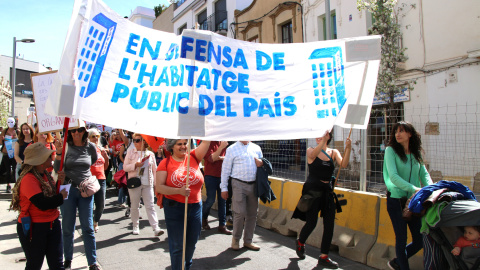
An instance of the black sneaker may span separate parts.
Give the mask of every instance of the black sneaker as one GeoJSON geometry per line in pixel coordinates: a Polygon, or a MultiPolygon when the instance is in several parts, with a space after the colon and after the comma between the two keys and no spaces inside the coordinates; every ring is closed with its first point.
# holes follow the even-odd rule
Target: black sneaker
{"type": "Polygon", "coordinates": [[[299,240],[297,238],[296,243],[296,253],[298,257],[302,260],[305,259],[306,255],[305,257],[305,244],[301,244],[299,240]]]}
{"type": "Polygon", "coordinates": [[[64,269],[67,270],[71,270],[71,262],[73,261],[69,260],[65,260],[64,263],[64,269]]]}
{"type": "Polygon", "coordinates": [[[332,260],[328,257],[324,258],[319,257],[318,262],[318,266],[322,266],[324,268],[333,269],[337,269],[338,267],[338,263],[332,260]]]}
{"type": "Polygon", "coordinates": [[[396,261],[396,259],[392,259],[392,260],[387,263],[387,264],[389,268],[389,269],[396,270],[400,270],[400,268],[396,261]]]}
{"type": "Polygon", "coordinates": [[[89,266],[89,270],[100,270],[100,269],[97,263],[96,263],[94,264],[93,264],[89,266]]]}
{"type": "Polygon", "coordinates": [[[7,185],[6,189],[6,193],[11,193],[11,186],[9,185],[7,185]]]}
{"type": "Polygon", "coordinates": [[[130,215],[130,208],[128,207],[125,212],[125,217],[129,217],[130,215]]]}

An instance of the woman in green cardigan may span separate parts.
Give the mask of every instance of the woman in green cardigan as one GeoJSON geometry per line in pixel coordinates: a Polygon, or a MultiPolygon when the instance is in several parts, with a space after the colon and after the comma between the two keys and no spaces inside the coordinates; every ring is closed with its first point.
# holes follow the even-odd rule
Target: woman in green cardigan
{"type": "Polygon", "coordinates": [[[430,176],[424,165],[422,157],[421,136],[410,123],[402,121],[397,123],[393,126],[388,145],[385,151],[383,170],[384,180],[388,190],[387,195],[387,210],[391,219],[396,239],[395,248],[397,258],[388,262],[389,269],[409,269],[408,258],[414,255],[423,248],[422,237],[420,231],[421,225],[421,221],[419,217],[414,217],[409,221],[405,221],[402,217],[402,213],[406,200],[423,187],[432,184],[430,176]],[[407,245],[407,224],[409,228],[412,236],[412,242],[407,245]]]}

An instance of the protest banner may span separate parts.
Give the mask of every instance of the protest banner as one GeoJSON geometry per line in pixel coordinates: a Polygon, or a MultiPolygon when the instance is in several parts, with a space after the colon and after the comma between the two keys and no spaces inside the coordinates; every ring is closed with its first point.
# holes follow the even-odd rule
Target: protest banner
{"type": "MultiPolygon", "coordinates": [[[[53,80],[57,72],[58,71],[48,71],[50,72],[38,73],[31,73],[31,80],[33,92],[34,104],[35,102],[36,119],[39,130],[40,133],[49,132],[53,132],[62,130],[65,121],[65,117],[54,116],[47,114],[44,110],[46,101],[47,101],[53,80]]],[[[78,120],[71,119],[69,124],[69,128],[78,127],[79,125],[78,120]]]]}
{"type": "Polygon", "coordinates": [[[84,120],[155,136],[170,138],[194,136],[202,139],[217,140],[259,140],[309,138],[321,136],[335,125],[366,129],[375,89],[380,57],[380,36],[373,36],[317,42],[288,44],[260,44],[231,39],[208,31],[196,30],[185,31],[182,36],[150,29],[133,23],[116,14],[99,0],[76,2],[61,62],[59,74],[55,81],[55,91],[48,109],[60,115],[57,97],[74,88],[75,94],[72,115],[84,120]]]}

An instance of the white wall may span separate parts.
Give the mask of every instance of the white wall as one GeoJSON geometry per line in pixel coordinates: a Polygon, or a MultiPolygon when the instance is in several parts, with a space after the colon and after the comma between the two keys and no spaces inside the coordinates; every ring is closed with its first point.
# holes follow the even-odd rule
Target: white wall
{"type": "Polygon", "coordinates": [[[152,28],[153,26],[153,22],[155,19],[155,14],[154,10],[149,8],[138,6],[137,6],[133,12],[132,10],[131,16],[130,14],[129,20],[137,24],[147,27],[152,28]]]}
{"type": "MultiPolygon", "coordinates": [[[[16,64],[16,69],[20,69],[29,71],[34,72],[46,72],[47,70],[44,66],[37,62],[35,62],[27,60],[17,58],[16,61],[15,66],[16,64]]],[[[13,60],[11,56],[0,55],[0,75],[8,79],[6,80],[10,80],[10,70],[12,66],[12,60],[13,60]]]]}
{"type": "MultiPolygon", "coordinates": [[[[367,16],[371,16],[365,11],[358,11],[356,7],[356,1],[330,1],[330,10],[331,12],[335,11],[336,15],[337,37],[338,39],[343,38],[363,36],[367,35],[367,16]],[[351,15],[352,19],[350,22],[350,16],[351,15]]],[[[304,13],[305,40],[308,42],[323,40],[323,26],[322,17],[325,16],[325,1],[303,0],[302,2],[304,13]]]]}

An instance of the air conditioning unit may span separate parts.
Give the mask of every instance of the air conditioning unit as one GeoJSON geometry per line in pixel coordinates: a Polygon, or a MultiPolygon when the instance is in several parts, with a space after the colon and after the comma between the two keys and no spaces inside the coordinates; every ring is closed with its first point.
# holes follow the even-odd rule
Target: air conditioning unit
{"type": "Polygon", "coordinates": [[[215,33],[225,36],[227,36],[227,30],[225,29],[219,29],[221,30],[217,30],[215,33]]]}

